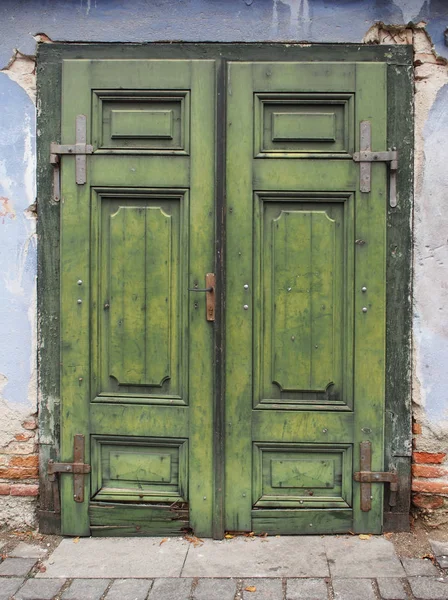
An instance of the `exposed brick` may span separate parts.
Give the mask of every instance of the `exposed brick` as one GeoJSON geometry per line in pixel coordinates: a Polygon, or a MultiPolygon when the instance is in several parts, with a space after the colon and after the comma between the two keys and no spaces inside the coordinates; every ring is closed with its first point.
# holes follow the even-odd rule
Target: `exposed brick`
{"type": "Polygon", "coordinates": [[[28,430],[33,430],[37,428],[37,424],[35,419],[27,419],[22,423],[22,427],[28,430]]]}
{"type": "Polygon", "coordinates": [[[33,437],[35,436],[34,432],[30,431],[25,432],[19,433],[14,436],[16,440],[20,442],[23,441],[27,441],[33,437]]]}
{"type": "Polygon", "coordinates": [[[421,434],[422,432],[422,428],[420,424],[416,422],[415,421],[412,425],[412,430],[413,434],[421,434]]]}
{"type": "Polygon", "coordinates": [[[4,467],[0,467],[0,477],[4,479],[19,479],[38,478],[38,469],[35,467],[18,467],[14,468],[4,467]]]}
{"type": "Polygon", "coordinates": [[[37,455],[30,456],[15,456],[10,459],[9,464],[11,466],[37,467],[39,463],[39,459],[37,455]]]}
{"type": "Polygon", "coordinates": [[[414,505],[419,508],[430,509],[436,509],[442,507],[444,503],[443,497],[439,496],[428,495],[422,494],[415,494],[412,500],[414,505]]]}
{"type": "Polygon", "coordinates": [[[444,460],[446,456],[446,453],[441,453],[419,452],[413,452],[413,462],[421,464],[441,464],[444,460]]]}
{"type": "Polygon", "coordinates": [[[11,486],[8,484],[4,483],[0,483],[0,495],[9,495],[11,486]]]}
{"type": "Polygon", "coordinates": [[[414,464],[412,467],[412,473],[414,477],[436,478],[443,477],[448,475],[448,468],[437,466],[420,465],[414,464]]]}
{"type": "Polygon", "coordinates": [[[16,484],[11,486],[11,496],[38,496],[39,486],[37,485],[24,485],[16,484]]]}
{"type": "Polygon", "coordinates": [[[10,455],[25,455],[32,454],[37,452],[37,445],[33,439],[25,442],[17,442],[19,441],[10,442],[6,447],[1,450],[3,454],[10,455]]]}
{"type": "Polygon", "coordinates": [[[448,494],[448,481],[431,481],[418,479],[414,479],[412,483],[412,490],[416,492],[425,492],[439,494],[448,494]]]}

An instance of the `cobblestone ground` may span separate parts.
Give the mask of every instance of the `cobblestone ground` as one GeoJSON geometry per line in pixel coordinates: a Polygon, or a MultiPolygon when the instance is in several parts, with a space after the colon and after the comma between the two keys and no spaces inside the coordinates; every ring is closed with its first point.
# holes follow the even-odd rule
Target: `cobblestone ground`
{"type": "Polygon", "coordinates": [[[76,541],[66,538],[54,552],[46,552],[39,546],[22,542],[8,552],[3,551],[0,567],[0,600],[381,600],[448,600],[448,573],[441,567],[448,559],[448,544],[438,542],[434,547],[435,561],[419,558],[399,558],[391,545],[380,537],[362,543],[357,539],[343,537],[309,538],[286,538],[273,539],[271,547],[257,543],[244,545],[244,541],[216,542],[209,540],[195,548],[182,540],[168,540],[162,549],[159,540],[144,543],[131,557],[126,545],[130,539],[114,538],[76,541]],[[179,572],[169,577],[138,577],[131,567],[140,560],[143,568],[179,572]],[[257,575],[268,569],[276,571],[280,576],[221,577],[220,573],[243,571],[257,575]],[[122,569],[101,557],[119,553],[120,548],[122,569]],[[202,574],[207,570],[207,576],[188,576],[188,572],[202,574]],[[120,577],[109,576],[114,569],[120,577]],[[308,571],[323,576],[307,576],[308,571]],[[85,576],[68,576],[76,572],[85,576]],[[97,549],[92,557],[92,546],[97,549]],[[146,557],[141,548],[147,548],[146,557]],[[130,576],[123,576],[128,569],[130,576]]]}

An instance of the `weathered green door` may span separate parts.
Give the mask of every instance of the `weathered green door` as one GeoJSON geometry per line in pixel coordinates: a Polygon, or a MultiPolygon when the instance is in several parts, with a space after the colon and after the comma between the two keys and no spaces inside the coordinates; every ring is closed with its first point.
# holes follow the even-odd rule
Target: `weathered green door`
{"type": "Polygon", "coordinates": [[[85,501],[75,500],[73,477],[62,476],[62,521],[64,534],[98,534],[102,535],[169,534],[190,527],[203,535],[211,535],[212,494],[213,360],[213,327],[205,318],[205,295],[189,293],[188,287],[204,287],[204,275],[214,269],[214,65],[212,61],[102,60],[68,60],[63,63],[62,144],[74,144],[77,115],[87,116],[87,139],[95,153],[87,160],[85,184],[78,184],[75,157],[62,156],[62,326],[62,460],[73,461],[74,434],[85,435],[85,462],[91,465],[91,477],[85,477],[85,501]]]}
{"type": "Polygon", "coordinates": [[[226,346],[227,350],[226,453],[226,528],[277,533],[314,533],[381,530],[383,486],[372,486],[372,509],[360,511],[360,484],[353,484],[353,472],[360,469],[360,441],[372,442],[372,470],[383,469],[384,368],[386,166],[373,165],[371,193],[360,193],[360,165],[351,158],[359,146],[360,121],[371,122],[373,149],[386,147],[386,123],[385,64],[232,62],[228,64],[227,131],[228,150],[227,175],[227,277],[226,346]]]}
{"type": "Polygon", "coordinates": [[[92,467],[90,474],[74,477],[84,485],[84,499],[80,502],[73,476],[62,476],[63,534],[133,535],[170,534],[190,528],[199,536],[221,535],[223,530],[285,533],[380,532],[383,486],[371,486],[371,510],[361,510],[360,484],[353,481],[353,473],[360,470],[360,442],[371,442],[372,470],[383,469],[386,166],[371,164],[371,192],[361,192],[363,166],[353,160],[353,153],[360,150],[360,122],[370,121],[373,150],[386,150],[386,71],[383,63],[227,62],[220,60],[140,60],[67,60],[63,62],[62,144],[92,144],[92,156],[62,157],[62,326],[62,461],[73,462],[75,434],[85,438],[84,462],[92,467]],[[226,289],[217,290],[216,299],[225,298],[225,333],[207,320],[205,293],[192,293],[189,288],[205,288],[205,275],[217,270],[216,241],[226,230],[225,253],[226,289]],[[226,194],[226,219],[215,218],[219,187],[226,194]],[[225,350],[225,387],[214,358],[225,350]],[[214,339],[225,339],[216,355],[214,339]]]}

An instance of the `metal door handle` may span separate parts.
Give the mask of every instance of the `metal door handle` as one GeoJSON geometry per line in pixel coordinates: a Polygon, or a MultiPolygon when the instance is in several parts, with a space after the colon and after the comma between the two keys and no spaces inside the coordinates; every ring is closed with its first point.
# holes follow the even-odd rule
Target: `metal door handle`
{"type": "Polygon", "coordinates": [[[215,289],[216,279],[214,273],[207,273],[205,278],[205,282],[206,288],[189,288],[188,291],[197,292],[206,292],[206,320],[213,322],[215,321],[215,289]]]}

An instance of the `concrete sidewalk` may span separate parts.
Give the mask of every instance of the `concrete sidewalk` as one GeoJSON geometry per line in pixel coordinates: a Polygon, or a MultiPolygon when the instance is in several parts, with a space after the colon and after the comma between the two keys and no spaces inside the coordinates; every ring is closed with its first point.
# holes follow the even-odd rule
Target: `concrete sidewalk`
{"type": "MultiPolygon", "coordinates": [[[[0,565],[0,600],[228,600],[415,600],[448,600],[448,581],[443,570],[428,560],[398,557],[391,542],[380,536],[363,539],[357,536],[274,537],[241,537],[220,541],[177,538],[102,538],[64,539],[49,556],[42,547],[22,542],[9,552],[0,565]]],[[[448,544],[439,544],[436,552],[448,554],[448,544]]]]}

